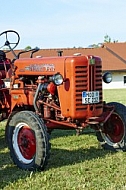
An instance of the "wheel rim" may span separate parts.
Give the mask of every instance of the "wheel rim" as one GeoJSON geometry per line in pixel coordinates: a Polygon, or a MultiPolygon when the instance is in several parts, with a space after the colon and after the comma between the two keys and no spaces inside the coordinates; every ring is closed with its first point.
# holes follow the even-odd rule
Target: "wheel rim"
{"type": "Polygon", "coordinates": [[[16,125],[13,135],[13,147],[15,151],[15,152],[17,155],[19,160],[24,163],[28,164],[32,162],[36,152],[36,141],[34,133],[32,129],[25,123],[18,123],[20,124],[16,125]]]}
{"type": "Polygon", "coordinates": [[[110,118],[107,122],[106,124],[105,122],[103,134],[104,138],[108,143],[109,144],[118,143],[122,141],[124,137],[125,133],[125,127],[123,122],[121,118],[118,114],[114,113],[113,113],[110,118]]]}

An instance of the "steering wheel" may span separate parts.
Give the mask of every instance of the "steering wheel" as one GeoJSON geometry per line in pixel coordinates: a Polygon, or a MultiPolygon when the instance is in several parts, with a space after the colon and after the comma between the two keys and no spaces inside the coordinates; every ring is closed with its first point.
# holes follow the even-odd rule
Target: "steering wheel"
{"type": "Polygon", "coordinates": [[[13,30],[8,30],[6,31],[5,31],[0,34],[0,38],[4,37],[2,38],[4,38],[4,43],[0,48],[0,49],[6,46],[10,47],[9,48],[9,49],[6,50],[5,48],[4,52],[7,53],[11,51],[19,44],[20,38],[19,34],[15,31],[13,30]],[[12,42],[13,41],[15,42],[12,42]]]}

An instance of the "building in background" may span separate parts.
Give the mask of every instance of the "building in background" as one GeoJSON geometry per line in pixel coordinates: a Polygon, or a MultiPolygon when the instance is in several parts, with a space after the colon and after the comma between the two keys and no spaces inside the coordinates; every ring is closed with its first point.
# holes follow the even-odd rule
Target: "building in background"
{"type": "MultiPolygon", "coordinates": [[[[107,84],[103,83],[103,88],[105,89],[109,89],[126,88],[126,43],[106,43],[96,48],[61,48],[63,57],[64,56],[73,55],[79,53],[82,55],[93,55],[101,57],[102,61],[102,69],[103,73],[107,71],[111,71],[113,78],[112,82],[109,84],[107,84]]],[[[53,56],[58,56],[58,52],[60,49],[56,48],[58,49],[41,49],[33,55],[36,56],[41,56],[43,57],[48,56],[46,57],[53,56]]],[[[24,53],[26,54],[21,54],[21,58],[25,57],[29,57],[29,53],[24,53]]],[[[13,56],[11,52],[6,55],[11,59],[13,59],[13,56]]],[[[16,53],[20,52],[18,51],[20,50],[16,50],[16,53]]]]}

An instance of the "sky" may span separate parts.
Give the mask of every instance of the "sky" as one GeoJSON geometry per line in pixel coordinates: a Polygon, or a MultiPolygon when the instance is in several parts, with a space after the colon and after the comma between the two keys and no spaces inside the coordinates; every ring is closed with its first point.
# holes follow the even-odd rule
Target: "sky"
{"type": "Polygon", "coordinates": [[[20,0],[5,0],[1,1],[0,8],[0,33],[6,30],[14,30],[18,32],[20,36],[20,41],[17,49],[23,49],[28,46],[30,46],[33,48],[37,46],[42,49],[63,48],[84,47],[88,47],[89,45],[96,44],[104,42],[104,36],[109,35],[112,41],[117,40],[120,42],[126,42],[126,0],[20,0]]]}

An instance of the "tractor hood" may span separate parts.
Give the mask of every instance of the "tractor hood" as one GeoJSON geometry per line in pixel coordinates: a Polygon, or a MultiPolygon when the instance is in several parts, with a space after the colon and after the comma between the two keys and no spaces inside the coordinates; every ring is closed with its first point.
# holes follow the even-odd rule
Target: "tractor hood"
{"type": "Polygon", "coordinates": [[[64,77],[64,65],[66,58],[64,57],[53,57],[53,58],[48,57],[45,57],[41,58],[25,58],[27,59],[20,58],[22,59],[17,59],[14,64],[16,67],[16,76],[31,75],[35,75],[39,76],[44,75],[53,75],[58,72],[64,77]]]}

